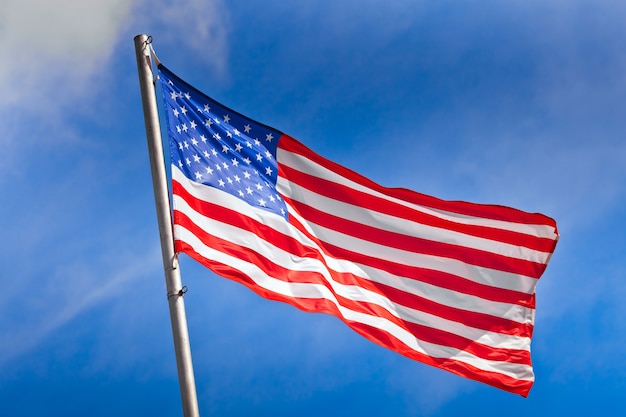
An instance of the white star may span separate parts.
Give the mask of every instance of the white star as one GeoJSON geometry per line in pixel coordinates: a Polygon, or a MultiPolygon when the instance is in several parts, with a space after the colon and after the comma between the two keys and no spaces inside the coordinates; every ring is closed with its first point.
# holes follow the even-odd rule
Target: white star
{"type": "Polygon", "coordinates": [[[189,147],[189,145],[187,141],[184,141],[184,145],[185,149],[188,149],[189,147]]]}
{"type": "Polygon", "coordinates": [[[205,112],[209,112],[210,111],[210,107],[209,104],[205,104],[204,106],[204,110],[205,112]]]}
{"type": "MultiPolygon", "coordinates": [[[[173,82],[170,80],[168,80],[168,84],[171,85],[173,85],[173,82]]],[[[173,94],[175,94],[174,92],[173,94]]]]}
{"type": "Polygon", "coordinates": [[[240,178],[238,175],[234,175],[234,178],[236,182],[240,182],[241,179],[240,178]]]}
{"type": "Polygon", "coordinates": [[[200,161],[201,159],[196,153],[193,157],[193,158],[196,163],[200,161]]]}
{"type": "Polygon", "coordinates": [[[249,186],[245,188],[247,189],[246,190],[248,194],[252,194],[253,192],[253,191],[249,186]]]}
{"type": "Polygon", "coordinates": [[[189,158],[185,158],[185,161],[188,166],[191,164],[191,160],[190,162],[189,158]]]}
{"type": "Polygon", "coordinates": [[[262,161],[263,159],[262,155],[259,153],[257,153],[256,158],[258,161],[262,161]]]}
{"type": "Polygon", "coordinates": [[[283,216],[285,215],[285,212],[283,208],[280,208],[280,211],[283,216]]]}
{"type": "Polygon", "coordinates": [[[251,175],[246,171],[244,171],[244,176],[246,179],[250,179],[251,175]]]}
{"type": "Polygon", "coordinates": [[[240,136],[240,132],[236,129],[234,129],[234,132],[236,136],[240,136]]]}
{"type": "Polygon", "coordinates": [[[219,179],[218,182],[221,187],[225,187],[225,182],[221,179],[219,179]]]}
{"type": "Polygon", "coordinates": [[[262,191],[263,189],[263,185],[262,185],[259,183],[258,183],[254,186],[256,186],[257,190],[262,191]]]}
{"type": "Polygon", "coordinates": [[[270,151],[266,150],[265,155],[267,158],[271,158],[272,155],[270,151]]]}
{"type": "MultiPolygon", "coordinates": [[[[171,94],[170,95],[172,100],[176,100],[177,95],[176,94],[175,92],[171,92],[171,94]]],[[[171,81],[168,82],[172,83],[171,81]]]]}
{"type": "Polygon", "coordinates": [[[258,201],[260,206],[264,207],[266,206],[266,202],[262,199],[259,199],[258,201]]]}
{"type": "Polygon", "coordinates": [[[218,154],[218,152],[213,148],[212,147],[211,152],[213,155],[213,156],[217,156],[218,154]]]}
{"type": "Polygon", "coordinates": [[[184,115],[186,114],[187,110],[185,106],[184,105],[181,109],[181,113],[184,115]]]}
{"type": "Polygon", "coordinates": [[[215,164],[216,169],[221,172],[222,169],[220,165],[219,164],[215,164]]]}
{"type": "Polygon", "coordinates": [[[266,141],[271,142],[273,138],[273,136],[270,132],[269,134],[266,134],[266,141]]]}
{"type": "Polygon", "coordinates": [[[227,113],[223,118],[225,123],[229,123],[230,119],[230,117],[227,113]]]}
{"type": "Polygon", "coordinates": [[[195,121],[192,120],[190,123],[190,127],[194,129],[196,129],[196,125],[195,121]]]}
{"type": "Polygon", "coordinates": [[[234,136],[229,132],[231,131],[227,131],[226,133],[228,138],[232,138],[234,136]]]}
{"type": "Polygon", "coordinates": [[[200,137],[203,143],[206,143],[207,139],[204,135],[201,135],[200,137]]]}
{"type": "Polygon", "coordinates": [[[256,139],[255,137],[254,141],[255,145],[260,146],[260,142],[257,137],[256,139]]]}
{"type": "Polygon", "coordinates": [[[208,151],[204,150],[203,153],[203,155],[207,158],[211,157],[210,156],[210,153],[209,155],[208,151]]]}
{"type": "Polygon", "coordinates": [[[222,163],[222,164],[225,169],[228,170],[229,168],[228,164],[225,162],[222,163]]]}
{"type": "Polygon", "coordinates": [[[187,123],[183,123],[182,128],[183,131],[187,132],[188,128],[186,124],[187,123]]]}
{"type": "Polygon", "coordinates": [[[246,145],[248,148],[252,148],[252,144],[248,141],[246,141],[246,145]]]}
{"type": "Polygon", "coordinates": [[[202,174],[200,172],[196,171],[195,174],[196,179],[198,180],[202,178],[202,174]]]}
{"type": "Polygon", "coordinates": [[[222,151],[223,153],[227,153],[229,150],[228,146],[227,145],[223,145],[222,147],[222,151]]]}
{"type": "Polygon", "coordinates": [[[179,114],[178,110],[174,108],[173,110],[173,114],[177,117],[179,116],[179,114]]]}
{"type": "Polygon", "coordinates": [[[239,152],[242,150],[242,146],[238,143],[236,143],[235,146],[236,151],[239,152]]]}
{"type": "Polygon", "coordinates": [[[240,196],[240,197],[244,197],[245,196],[243,192],[240,190],[238,190],[238,192],[240,196]]]}
{"type": "Polygon", "coordinates": [[[181,143],[179,143],[179,149],[182,150],[183,150],[183,144],[181,143]]]}
{"type": "Polygon", "coordinates": [[[249,124],[248,124],[244,126],[244,131],[246,134],[250,132],[251,130],[251,128],[249,124]]]}
{"type": "Polygon", "coordinates": [[[210,128],[213,123],[210,119],[206,119],[205,121],[205,125],[210,128]]]}
{"type": "Polygon", "coordinates": [[[272,167],[267,167],[266,170],[266,175],[271,175],[273,171],[271,168],[272,167]]]}
{"type": "Polygon", "coordinates": [[[180,135],[181,131],[180,125],[177,125],[176,128],[178,133],[179,133],[180,135]]]}
{"type": "Polygon", "coordinates": [[[205,169],[207,173],[211,175],[214,172],[213,169],[208,166],[205,169]]]}
{"type": "Polygon", "coordinates": [[[212,136],[217,140],[220,140],[221,138],[219,134],[220,133],[216,133],[212,136]]]}
{"type": "Polygon", "coordinates": [[[183,164],[181,160],[180,161],[179,159],[178,164],[181,169],[183,168],[183,164]]]}
{"type": "Polygon", "coordinates": [[[227,177],[227,182],[232,185],[233,183],[232,179],[229,177],[227,177]]]}
{"type": "Polygon", "coordinates": [[[251,160],[247,157],[243,159],[247,164],[251,164],[251,160]]]}
{"type": "Polygon", "coordinates": [[[184,94],[186,99],[189,100],[190,99],[190,95],[188,92],[184,94]]]}
{"type": "Polygon", "coordinates": [[[231,161],[233,166],[236,167],[237,167],[239,163],[237,159],[235,158],[234,157],[231,161]]]}
{"type": "Polygon", "coordinates": [[[271,202],[275,202],[275,198],[274,196],[270,194],[269,197],[269,198],[271,202]]]}
{"type": "Polygon", "coordinates": [[[194,138],[191,139],[192,143],[194,146],[198,144],[198,141],[194,138]]]}

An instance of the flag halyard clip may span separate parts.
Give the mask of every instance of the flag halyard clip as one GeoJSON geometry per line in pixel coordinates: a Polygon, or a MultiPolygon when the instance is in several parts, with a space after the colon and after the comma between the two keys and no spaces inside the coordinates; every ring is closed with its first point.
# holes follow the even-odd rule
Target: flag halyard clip
{"type": "Polygon", "coordinates": [[[167,298],[169,299],[172,297],[179,296],[177,297],[182,297],[188,292],[188,288],[186,285],[177,291],[175,290],[167,294],[167,298]]]}
{"type": "Polygon", "coordinates": [[[161,65],[161,63],[157,56],[155,51],[152,45],[152,36],[148,36],[148,38],[146,41],[147,46],[149,46],[151,54],[157,66],[161,65]]]}

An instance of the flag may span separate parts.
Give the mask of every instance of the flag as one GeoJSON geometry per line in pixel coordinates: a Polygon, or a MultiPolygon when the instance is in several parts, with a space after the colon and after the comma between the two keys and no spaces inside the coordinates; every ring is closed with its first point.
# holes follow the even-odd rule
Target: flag
{"type": "Polygon", "coordinates": [[[405,189],[386,188],[317,154],[293,138],[222,105],[178,78],[163,65],[159,65],[170,147],[175,248],[224,277],[239,282],[265,298],[286,302],[304,311],[331,313],[365,338],[408,357],[526,397],[534,381],[530,352],[535,312],[535,288],[559,240],[555,221],[545,215],[528,213],[509,207],[443,200],[405,189]]]}

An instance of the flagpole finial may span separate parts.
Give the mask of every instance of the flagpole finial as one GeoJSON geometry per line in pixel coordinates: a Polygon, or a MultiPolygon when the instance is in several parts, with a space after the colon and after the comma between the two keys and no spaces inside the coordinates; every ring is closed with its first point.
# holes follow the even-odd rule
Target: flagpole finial
{"type": "Polygon", "coordinates": [[[154,49],[152,45],[153,39],[152,35],[143,34],[139,34],[134,37],[135,42],[139,42],[141,46],[141,50],[145,52],[145,50],[149,48],[149,51],[152,58],[157,66],[161,65],[161,61],[158,58],[154,49]]]}

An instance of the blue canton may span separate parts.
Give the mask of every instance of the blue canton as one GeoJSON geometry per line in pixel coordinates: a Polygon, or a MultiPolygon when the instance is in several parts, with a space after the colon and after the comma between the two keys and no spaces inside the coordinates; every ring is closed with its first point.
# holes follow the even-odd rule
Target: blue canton
{"type": "Polygon", "coordinates": [[[253,206],[273,212],[287,218],[287,210],[285,202],[276,190],[278,169],[276,159],[277,142],[281,136],[280,132],[252,120],[218,103],[181,80],[161,64],[159,70],[169,135],[171,163],[176,165],[189,179],[227,192],[253,206]]]}

